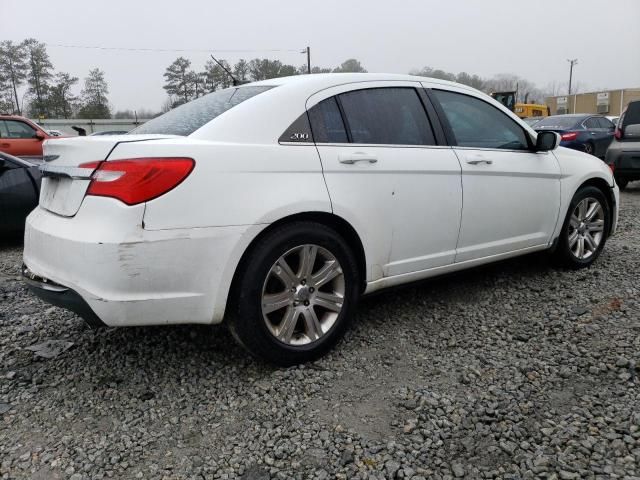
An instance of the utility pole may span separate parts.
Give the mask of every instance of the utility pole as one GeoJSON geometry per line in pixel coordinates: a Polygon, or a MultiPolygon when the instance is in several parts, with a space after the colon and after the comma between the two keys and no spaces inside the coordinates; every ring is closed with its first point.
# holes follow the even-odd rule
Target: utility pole
{"type": "Polygon", "coordinates": [[[308,45],[304,50],[299,53],[306,53],[307,59],[307,74],[311,74],[311,67],[310,52],[310,48],[308,45]]]}
{"type": "Polygon", "coordinates": [[[572,73],[574,65],[576,65],[578,63],[578,59],[567,59],[567,60],[570,64],[570,74],[569,78],[568,95],[571,95],[572,79],[572,73]]]}

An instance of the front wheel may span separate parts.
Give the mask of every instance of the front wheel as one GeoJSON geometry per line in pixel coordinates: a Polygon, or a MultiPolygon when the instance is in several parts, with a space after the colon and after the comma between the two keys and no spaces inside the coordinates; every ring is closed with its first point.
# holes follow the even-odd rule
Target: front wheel
{"type": "Polygon", "coordinates": [[[603,192],[594,186],[585,186],[578,190],[571,201],[565,221],[558,241],[558,245],[555,254],[556,259],[563,265],[576,269],[590,266],[600,254],[606,241],[606,237],[611,221],[611,212],[603,192]]]}
{"type": "Polygon", "coordinates": [[[360,293],[360,277],[355,257],[350,247],[336,231],[324,225],[313,222],[297,222],[276,228],[265,235],[251,250],[240,268],[235,285],[235,292],[227,325],[237,341],[253,355],[279,365],[287,366],[312,360],[324,354],[340,339],[347,327],[360,293]]]}

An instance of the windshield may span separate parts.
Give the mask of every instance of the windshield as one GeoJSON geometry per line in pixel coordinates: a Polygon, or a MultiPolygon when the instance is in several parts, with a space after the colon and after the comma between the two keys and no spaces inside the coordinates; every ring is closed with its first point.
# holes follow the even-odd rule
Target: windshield
{"type": "Polygon", "coordinates": [[[575,127],[577,123],[582,119],[575,117],[553,116],[544,118],[535,124],[536,129],[541,128],[550,128],[569,129],[575,127]]]}
{"type": "Polygon", "coordinates": [[[234,87],[214,92],[179,106],[158,117],[147,122],[128,133],[135,134],[163,134],[187,136],[221,114],[235,106],[273,87],[269,86],[247,86],[243,87],[234,87]]]}

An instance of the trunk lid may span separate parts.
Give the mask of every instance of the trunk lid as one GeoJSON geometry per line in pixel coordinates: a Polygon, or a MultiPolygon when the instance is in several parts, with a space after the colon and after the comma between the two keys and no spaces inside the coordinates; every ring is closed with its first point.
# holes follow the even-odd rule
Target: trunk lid
{"type": "Polygon", "coordinates": [[[87,162],[107,160],[110,154],[118,144],[154,140],[171,137],[166,135],[119,135],[117,136],[97,136],[62,138],[57,138],[51,141],[44,141],[43,152],[45,162],[40,168],[42,175],[42,180],[39,203],[40,207],[62,216],[71,217],[78,212],[88,187],[93,169],[79,168],[79,165],[87,162]]]}

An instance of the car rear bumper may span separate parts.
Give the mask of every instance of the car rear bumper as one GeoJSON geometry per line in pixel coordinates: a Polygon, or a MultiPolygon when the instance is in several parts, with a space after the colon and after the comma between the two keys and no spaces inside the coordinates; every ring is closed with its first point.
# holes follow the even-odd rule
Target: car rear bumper
{"type": "Polygon", "coordinates": [[[71,289],[56,283],[46,278],[38,276],[23,264],[22,270],[23,278],[31,292],[48,303],[73,311],[87,321],[88,324],[94,327],[100,327],[105,325],[88,304],[78,293],[71,289]]]}
{"type": "Polygon", "coordinates": [[[143,204],[139,208],[126,206],[112,199],[96,197],[86,199],[78,214],[72,218],[61,217],[38,207],[28,218],[25,230],[24,262],[27,273],[48,282],[29,282],[33,291],[48,302],[68,308],[91,320],[98,320],[109,326],[152,325],[184,323],[217,323],[222,321],[228,290],[247,227],[240,226],[148,231],[142,228],[143,204]],[[44,289],[42,283],[55,284],[66,291],[53,291],[44,289]]]}

